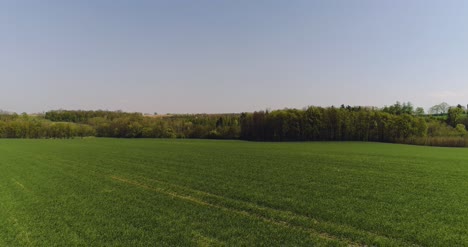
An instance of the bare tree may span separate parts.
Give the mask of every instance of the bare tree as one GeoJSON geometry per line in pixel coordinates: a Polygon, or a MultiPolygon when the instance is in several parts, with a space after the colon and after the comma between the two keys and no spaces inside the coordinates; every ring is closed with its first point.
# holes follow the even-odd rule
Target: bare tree
{"type": "Polygon", "coordinates": [[[430,114],[445,114],[447,113],[450,106],[448,103],[444,102],[441,103],[437,105],[432,106],[429,111],[430,114]]]}

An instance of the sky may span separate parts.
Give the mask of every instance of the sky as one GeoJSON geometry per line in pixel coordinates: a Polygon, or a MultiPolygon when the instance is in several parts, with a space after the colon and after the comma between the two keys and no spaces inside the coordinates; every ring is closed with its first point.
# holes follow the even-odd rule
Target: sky
{"type": "Polygon", "coordinates": [[[365,0],[196,0],[1,0],[0,5],[0,109],[18,112],[36,113],[54,109],[117,110],[151,113],[215,113],[251,111],[268,109],[301,108],[312,105],[319,106],[344,105],[381,106],[407,101],[426,108],[444,101],[452,105],[468,103],[468,0],[389,0],[385,1],[365,0]]]}

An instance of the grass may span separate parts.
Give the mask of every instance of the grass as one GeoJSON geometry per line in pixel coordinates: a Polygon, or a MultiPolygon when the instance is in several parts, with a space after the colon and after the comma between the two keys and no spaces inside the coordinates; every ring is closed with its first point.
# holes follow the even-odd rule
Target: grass
{"type": "Polygon", "coordinates": [[[404,246],[457,246],[468,245],[468,150],[375,143],[260,143],[236,141],[175,140],[76,139],[72,140],[0,140],[0,246],[227,246],[299,246],[342,246],[357,245],[404,246]]]}

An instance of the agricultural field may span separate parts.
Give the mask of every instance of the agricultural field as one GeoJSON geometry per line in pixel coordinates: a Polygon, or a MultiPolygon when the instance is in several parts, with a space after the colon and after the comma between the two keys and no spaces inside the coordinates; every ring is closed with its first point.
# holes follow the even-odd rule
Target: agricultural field
{"type": "Polygon", "coordinates": [[[390,246],[468,246],[468,149],[412,146],[395,144],[346,142],[266,143],[235,141],[140,139],[108,139],[90,138],[67,140],[0,140],[0,246],[253,246],[356,246],[367,245],[390,246]]]}

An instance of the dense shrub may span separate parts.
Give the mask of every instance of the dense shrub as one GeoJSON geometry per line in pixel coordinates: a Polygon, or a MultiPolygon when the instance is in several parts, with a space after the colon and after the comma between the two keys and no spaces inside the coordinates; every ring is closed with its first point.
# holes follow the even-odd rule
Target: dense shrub
{"type": "Polygon", "coordinates": [[[404,139],[398,140],[399,143],[418,145],[434,146],[447,147],[466,147],[468,143],[468,139],[465,137],[456,136],[448,137],[433,137],[427,136],[429,137],[412,137],[404,139]]]}

